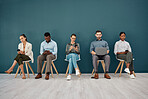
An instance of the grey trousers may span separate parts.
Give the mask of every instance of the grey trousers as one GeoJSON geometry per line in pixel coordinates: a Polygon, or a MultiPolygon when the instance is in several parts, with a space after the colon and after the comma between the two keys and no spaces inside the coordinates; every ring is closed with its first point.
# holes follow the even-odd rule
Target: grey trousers
{"type": "Polygon", "coordinates": [[[50,72],[52,60],[56,58],[56,56],[52,54],[48,55],[42,55],[44,54],[40,55],[39,55],[37,59],[37,72],[40,73],[41,73],[42,67],[42,62],[46,60],[47,62],[47,66],[46,64],[47,68],[47,72],[50,72]]]}
{"type": "Polygon", "coordinates": [[[127,54],[118,54],[117,57],[119,59],[125,60],[127,63],[130,63],[129,69],[130,71],[134,71],[133,61],[133,57],[132,52],[128,52],[127,54]]]}
{"type": "Polygon", "coordinates": [[[109,72],[110,60],[110,56],[108,55],[100,56],[96,55],[92,55],[93,65],[95,73],[99,73],[98,72],[97,60],[100,60],[98,59],[103,60],[104,60],[105,64],[105,72],[109,72]]]}

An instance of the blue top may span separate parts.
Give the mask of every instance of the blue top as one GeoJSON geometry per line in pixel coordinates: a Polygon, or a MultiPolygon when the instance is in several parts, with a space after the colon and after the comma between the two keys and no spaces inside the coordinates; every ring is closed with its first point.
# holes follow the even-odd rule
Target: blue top
{"type": "Polygon", "coordinates": [[[57,43],[56,42],[52,40],[48,43],[47,43],[45,39],[41,44],[40,49],[40,54],[44,54],[42,53],[46,50],[49,50],[53,55],[57,55],[57,43]]]}
{"type": "Polygon", "coordinates": [[[109,49],[108,43],[104,40],[103,39],[99,40],[98,39],[96,40],[92,42],[91,41],[90,49],[90,53],[93,51],[95,51],[95,48],[98,47],[103,47],[107,48],[108,51],[109,49]]]}

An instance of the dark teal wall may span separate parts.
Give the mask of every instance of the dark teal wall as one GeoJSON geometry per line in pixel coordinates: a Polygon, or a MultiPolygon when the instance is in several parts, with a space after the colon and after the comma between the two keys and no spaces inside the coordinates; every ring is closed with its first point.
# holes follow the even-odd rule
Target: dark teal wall
{"type": "MultiPolygon", "coordinates": [[[[133,52],[135,59],[134,63],[135,65],[135,72],[148,72],[147,51],[148,47],[147,44],[148,34],[147,30],[148,26],[148,5],[147,7],[148,1],[146,0],[0,0],[0,72],[2,73],[10,67],[14,59],[17,54],[16,49],[17,51],[17,46],[19,42],[19,35],[24,33],[28,36],[28,41],[33,44],[33,48],[35,63],[31,65],[34,71],[37,72],[37,57],[39,54],[40,43],[44,40],[43,34],[47,31],[51,32],[52,39],[56,41],[58,45],[58,58],[55,64],[57,68],[60,73],[65,73],[67,66],[67,62],[64,61],[65,55],[65,48],[66,44],[70,42],[69,38],[72,33],[76,33],[77,37],[77,42],[79,42],[81,47],[81,60],[82,61],[78,62],[81,72],[86,73],[91,72],[92,70],[91,54],[89,53],[89,49],[91,41],[95,40],[94,32],[99,29],[103,31],[103,39],[109,43],[111,60],[110,72],[114,72],[118,64],[118,62],[115,58],[113,51],[114,45],[117,40],[119,40],[119,32],[125,31],[127,35],[127,39],[126,40],[130,42],[133,52]]],[[[102,72],[102,67],[100,66],[98,71],[102,72]]],[[[16,67],[14,71],[15,72],[17,67],[16,67]]]]}

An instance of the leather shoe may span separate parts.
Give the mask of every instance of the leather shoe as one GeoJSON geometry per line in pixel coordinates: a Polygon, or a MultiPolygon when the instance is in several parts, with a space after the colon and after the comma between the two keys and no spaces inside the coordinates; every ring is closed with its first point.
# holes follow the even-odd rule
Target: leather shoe
{"type": "Polygon", "coordinates": [[[49,78],[49,74],[46,74],[45,79],[48,80],[49,78]]]}
{"type": "Polygon", "coordinates": [[[37,79],[42,78],[42,76],[43,75],[39,74],[34,78],[37,79]]]}
{"type": "Polygon", "coordinates": [[[98,79],[99,77],[99,76],[96,72],[94,76],[95,77],[90,77],[93,79],[98,79]]]}

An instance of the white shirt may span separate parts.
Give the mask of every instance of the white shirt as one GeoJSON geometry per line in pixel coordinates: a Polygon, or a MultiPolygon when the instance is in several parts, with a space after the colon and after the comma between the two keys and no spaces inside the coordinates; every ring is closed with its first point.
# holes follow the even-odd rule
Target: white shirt
{"type": "Polygon", "coordinates": [[[124,40],[124,41],[119,40],[119,41],[116,42],[114,48],[114,53],[116,56],[117,52],[125,52],[125,50],[129,50],[127,51],[131,52],[131,48],[129,43],[128,42],[124,40]]]}
{"type": "MultiPolygon", "coordinates": [[[[30,60],[31,58],[32,64],[34,61],[32,49],[32,44],[28,42],[26,42],[25,51],[25,55],[29,56],[30,60]]],[[[23,48],[23,43],[21,43],[18,45],[18,49],[21,49],[19,50],[24,51],[23,48]]]]}

